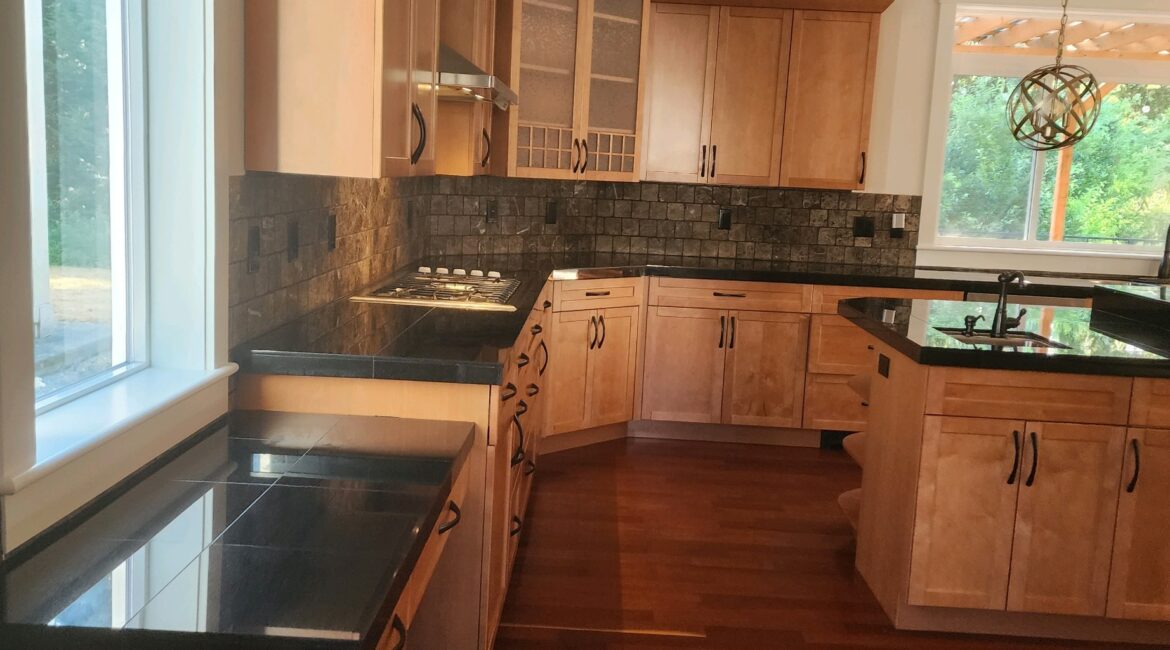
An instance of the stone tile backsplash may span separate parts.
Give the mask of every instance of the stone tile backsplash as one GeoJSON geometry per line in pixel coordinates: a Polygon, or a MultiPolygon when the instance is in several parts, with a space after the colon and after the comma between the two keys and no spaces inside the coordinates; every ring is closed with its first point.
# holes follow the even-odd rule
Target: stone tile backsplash
{"type": "MultiPolygon", "coordinates": [[[[670,184],[532,180],[490,177],[436,177],[374,180],[254,173],[231,179],[229,221],[230,338],[232,346],[254,339],[338,300],[424,256],[488,255],[555,256],[596,253],[600,256],[686,258],[698,265],[758,265],[774,262],[853,264],[897,269],[914,267],[921,197],[810,190],[670,184]],[[854,237],[854,220],[866,217],[874,219],[874,237],[854,237]],[[904,237],[891,238],[892,213],[907,213],[904,237]],[[730,229],[718,229],[720,207],[732,210],[730,229]],[[249,229],[258,231],[259,247],[249,256],[249,229]],[[335,248],[329,249],[330,215],[336,222],[335,248]],[[556,223],[545,223],[550,204],[555,206],[556,223]],[[289,244],[296,244],[295,260],[289,257],[289,244]],[[296,238],[289,236],[290,224],[296,224],[296,238]]],[[[339,322],[321,324],[324,333],[345,330],[346,319],[363,317],[360,309],[335,309],[339,322]]]]}

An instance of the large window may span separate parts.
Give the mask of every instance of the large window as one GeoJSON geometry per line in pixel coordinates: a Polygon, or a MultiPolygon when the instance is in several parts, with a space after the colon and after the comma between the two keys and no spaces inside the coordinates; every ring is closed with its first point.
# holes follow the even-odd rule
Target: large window
{"type": "Polygon", "coordinates": [[[141,93],[127,55],[141,31],[123,0],[26,0],[33,263],[36,398],[43,411],[142,365],[144,358],[141,300],[142,235],[145,226],[142,205],[142,177],[133,171],[140,166],[141,93]]]}
{"type": "Polygon", "coordinates": [[[1138,25],[1122,20],[1072,20],[1066,61],[1092,69],[1101,83],[1102,97],[1097,127],[1081,143],[1055,152],[1033,152],[1013,140],[1007,126],[1006,103],[1023,73],[1052,62],[1046,57],[1055,55],[1055,19],[965,15],[961,8],[955,27],[960,40],[955,47],[945,158],[938,214],[938,237],[956,242],[990,243],[1014,240],[1018,247],[1141,251],[1160,247],[1170,223],[1170,54],[1151,45],[1170,35],[1170,26],[1138,25]]]}

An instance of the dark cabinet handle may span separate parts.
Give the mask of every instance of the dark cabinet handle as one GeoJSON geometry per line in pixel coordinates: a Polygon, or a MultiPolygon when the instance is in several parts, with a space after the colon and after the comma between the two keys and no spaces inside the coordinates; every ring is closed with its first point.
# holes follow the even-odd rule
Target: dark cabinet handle
{"type": "Polygon", "coordinates": [[[590,350],[594,349],[597,339],[598,334],[596,317],[591,315],[590,321],[591,327],[589,347],[590,350]]]}
{"type": "Polygon", "coordinates": [[[399,637],[398,642],[393,646],[392,650],[403,650],[406,644],[407,632],[403,622],[398,614],[394,614],[391,626],[392,630],[397,632],[399,637]]]}
{"type": "Polygon", "coordinates": [[[1029,433],[1033,451],[1030,472],[1025,482],[1025,486],[1030,487],[1033,485],[1036,475],[1038,464],[1038,438],[1036,432],[1034,431],[1029,433]]]}
{"type": "Polygon", "coordinates": [[[517,429],[518,435],[518,441],[517,448],[510,461],[510,465],[514,467],[519,464],[525,459],[524,448],[524,441],[525,435],[522,424],[519,418],[518,414],[514,414],[512,419],[517,429]]]}
{"type": "Polygon", "coordinates": [[[864,151],[860,153],[861,163],[861,171],[859,180],[858,185],[864,185],[866,177],[867,169],[867,155],[864,151]]]}
{"type": "Polygon", "coordinates": [[[501,392],[501,401],[506,401],[514,397],[517,393],[517,387],[513,383],[509,382],[501,392]]]}
{"type": "Polygon", "coordinates": [[[532,383],[527,386],[526,392],[527,396],[532,397],[536,396],[540,391],[539,385],[532,383]]]}
{"type": "Polygon", "coordinates": [[[457,504],[453,501],[450,501],[448,505],[448,510],[454,514],[454,518],[438,527],[437,532],[440,534],[444,534],[457,526],[461,520],[461,511],[457,504]]]}
{"type": "Polygon", "coordinates": [[[536,466],[534,462],[530,459],[525,462],[525,468],[523,472],[525,476],[529,476],[533,474],[536,470],[536,466]]]}
{"type": "Polygon", "coordinates": [[[539,344],[539,348],[543,350],[543,363],[540,368],[538,372],[538,376],[543,376],[547,368],[549,361],[549,352],[547,346],[542,339],[539,344]]]}
{"type": "Polygon", "coordinates": [[[512,518],[512,528],[509,533],[510,537],[518,535],[521,531],[522,525],[522,521],[520,517],[513,515],[512,518]]]}
{"type": "Polygon", "coordinates": [[[601,297],[608,296],[612,293],[608,290],[604,290],[600,291],[587,291],[585,294],[586,297],[601,297]]]}
{"type": "Polygon", "coordinates": [[[736,335],[736,325],[737,317],[733,316],[730,319],[730,332],[729,349],[734,349],[735,345],[736,335]]]}
{"type": "Polygon", "coordinates": [[[528,404],[524,400],[520,400],[517,405],[516,411],[515,412],[516,416],[523,416],[528,412],[529,408],[528,404]]]}
{"type": "Polygon", "coordinates": [[[543,303],[543,309],[545,310],[549,309],[552,305],[552,302],[546,299],[543,303]]]}
{"type": "Polygon", "coordinates": [[[536,335],[542,333],[543,329],[540,324],[534,324],[530,329],[530,334],[536,335]]]}
{"type": "Polygon", "coordinates": [[[582,173],[586,172],[588,168],[589,158],[589,149],[587,139],[582,138],[582,144],[584,152],[584,159],[581,168],[582,173]]]}
{"type": "Polygon", "coordinates": [[[718,346],[721,350],[724,346],[724,343],[726,331],[726,318],[723,316],[720,317],[721,328],[719,341],[718,346]]]}
{"type": "Polygon", "coordinates": [[[425,118],[420,108],[417,103],[412,103],[412,114],[417,122],[419,127],[419,141],[417,146],[411,154],[410,159],[411,164],[413,165],[418,163],[425,149],[427,137],[427,131],[425,118]]]}
{"type": "Polygon", "coordinates": [[[733,293],[717,291],[713,291],[713,297],[739,298],[747,298],[746,294],[742,293],[733,293]]]}
{"type": "Polygon", "coordinates": [[[600,331],[600,337],[598,342],[597,349],[601,349],[605,341],[606,337],[607,330],[604,319],[604,315],[599,315],[598,320],[600,331]]]}
{"type": "Polygon", "coordinates": [[[528,365],[530,359],[526,353],[521,353],[518,358],[517,367],[522,368],[528,365]]]}
{"type": "Polygon", "coordinates": [[[1014,485],[1018,477],[1021,449],[1020,431],[1012,431],[1012,438],[1014,447],[1013,462],[1011,471],[1007,480],[1007,485],[1014,485]]]}
{"type": "Polygon", "coordinates": [[[482,135],[485,145],[485,152],[481,162],[481,167],[486,168],[489,162],[491,154],[491,138],[486,128],[482,129],[482,135]]]}
{"type": "Polygon", "coordinates": [[[1136,438],[1131,439],[1131,443],[1134,456],[1134,472],[1130,482],[1126,485],[1126,493],[1133,493],[1136,489],[1140,474],[1140,450],[1138,440],[1136,438]]]}
{"type": "Polygon", "coordinates": [[[717,145],[711,145],[711,155],[710,176],[713,180],[716,175],[716,167],[717,145]]]}
{"type": "Polygon", "coordinates": [[[707,146],[702,144],[701,149],[701,157],[700,178],[704,178],[706,175],[706,168],[707,146]]]}
{"type": "Polygon", "coordinates": [[[580,146],[580,142],[578,138],[574,138],[573,142],[573,146],[575,155],[575,160],[571,171],[575,174],[578,173],[579,169],[581,153],[580,146]]]}

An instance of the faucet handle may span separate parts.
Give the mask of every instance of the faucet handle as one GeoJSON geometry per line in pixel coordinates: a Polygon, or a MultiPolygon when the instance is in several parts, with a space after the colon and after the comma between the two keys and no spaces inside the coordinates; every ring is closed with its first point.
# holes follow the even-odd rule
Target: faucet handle
{"type": "Polygon", "coordinates": [[[970,337],[975,335],[975,326],[980,320],[984,320],[984,316],[980,315],[969,315],[964,318],[965,329],[964,327],[964,335],[970,337]]]}
{"type": "Polygon", "coordinates": [[[1006,317],[1004,321],[1005,325],[1005,332],[1020,326],[1024,320],[1027,313],[1027,308],[1022,308],[1015,317],[1006,317]]]}

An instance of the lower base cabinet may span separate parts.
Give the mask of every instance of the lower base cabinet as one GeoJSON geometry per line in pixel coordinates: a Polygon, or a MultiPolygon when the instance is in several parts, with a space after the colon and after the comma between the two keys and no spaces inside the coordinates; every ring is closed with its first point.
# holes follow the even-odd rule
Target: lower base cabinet
{"type": "Polygon", "coordinates": [[[1167,532],[1170,528],[1170,430],[1148,429],[1130,429],[1125,446],[1125,462],[1121,474],[1122,486],[1119,502],[1108,599],[1107,616],[1114,618],[1170,621],[1170,545],[1167,541],[1167,532]]]}
{"type": "Polygon", "coordinates": [[[550,365],[553,369],[549,386],[548,435],[625,422],[632,419],[633,411],[641,310],[637,307],[608,307],[598,309],[556,312],[551,319],[550,348],[550,365]]]}
{"type": "Polygon", "coordinates": [[[909,604],[917,605],[1105,616],[1122,464],[1126,434],[1122,427],[953,417],[927,416],[924,430],[910,576],[909,604]]]}

